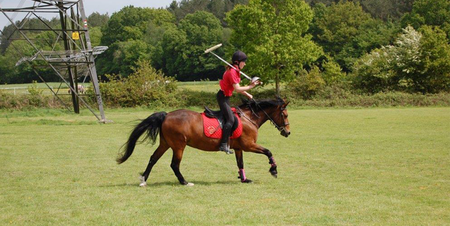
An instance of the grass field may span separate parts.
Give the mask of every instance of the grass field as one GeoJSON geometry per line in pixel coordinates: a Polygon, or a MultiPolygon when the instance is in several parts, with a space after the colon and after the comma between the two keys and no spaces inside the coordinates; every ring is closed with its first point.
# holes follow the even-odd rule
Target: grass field
{"type": "Polygon", "coordinates": [[[201,91],[213,93],[213,94],[217,93],[217,92],[219,88],[219,82],[217,81],[196,81],[192,82],[179,82],[177,83],[179,88],[187,90],[197,91],[201,91]]]}
{"type": "MultiPolygon", "coordinates": [[[[37,84],[29,83],[23,84],[11,84],[7,85],[3,84],[0,84],[0,90],[7,93],[19,95],[20,94],[28,94],[28,88],[36,84],[36,89],[42,90],[43,94],[49,95],[53,95],[52,93],[44,83],[35,83],[37,84]]],[[[194,91],[200,91],[209,92],[214,94],[218,91],[219,87],[219,81],[194,81],[192,82],[178,82],[178,87],[182,89],[194,91]]],[[[69,89],[65,83],[60,83],[52,82],[47,84],[55,90],[55,92],[60,88],[59,94],[67,94],[69,89]]],[[[91,86],[91,83],[78,83],[87,88],[91,86]]],[[[273,89],[274,87],[272,84],[260,89],[273,89]]],[[[246,84],[247,81],[245,81],[241,84],[246,84]]]]}
{"type": "MultiPolygon", "coordinates": [[[[219,81],[195,81],[193,82],[179,82],[177,83],[179,88],[187,90],[196,91],[200,91],[209,92],[215,94],[219,89],[219,81]]],[[[275,88],[274,84],[269,84],[269,85],[258,87],[257,89],[261,90],[274,89],[276,89],[275,88]]],[[[246,85],[249,83],[248,80],[244,79],[243,80],[241,84],[242,85],[246,85]]]]}
{"type": "Polygon", "coordinates": [[[450,225],[450,108],[374,108],[362,109],[290,110],[291,137],[283,138],[274,127],[267,122],[260,130],[259,143],[271,150],[278,164],[278,179],[271,178],[267,157],[248,153],[244,155],[247,177],[254,180],[254,184],[241,184],[237,178],[237,169],[234,156],[217,153],[209,153],[187,148],[180,168],[187,180],[196,184],[192,188],[179,185],[170,168],[171,152],[167,152],[153,169],[146,188],[139,187],[138,173],[143,171],[154,148],[141,143],[128,161],[121,165],[115,164],[115,157],[138,119],[146,118],[153,111],[140,109],[106,110],[107,118],[115,122],[108,124],[98,124],[89,112],[75,115],[56,110],[38,110],[27,112],[0,111],[0,221],[0,225],[450,225]]]}
{"type": "MultiPolygon", "coordinates": [[[[49,86],[56,92],[59,94],[67,95],[69,90],[68,86],[64,83],[50,82],[49,81],[48,86],[44,83],[38,83],[34,84],[32,83],[16,84],[12,84],[6,85],[4,84],[0,85],[0,91],[16,95],[25,94],[29,94],[28,89],[29,88],[34,86],[45,95],[54,95],[48,87],[49,86]]],[[[91,83],[81,83],[81,82],[78,84],[82,85],[87,88],[91,86],[91,83]]]]}
{"type": "MultiPolygon", "coordinates": [[[[0,84],[0,90],[13,94],[14,92],[16,95],[21,94],[28,94],[28,88],[36,84],[36,88],[43,91],[44,94],[52,95],[51,91],[48,88],[44,83],[35,83],[37,84],[29,83],[23,84],[11,84],[7,85],[3,84],[0,84]]],[[[177,82],[179,88],[196,91],[202,91],[214,93],[217,92],[219,86],[218,81],[195,81],[193,82],[177,82]]],[[[47,84],[56,91],[59,87],[61,89],[60,93],[67,94],[68,86],[64,83],[60,83],[52,82],[47,84]]],[[[86,87],[90,87],[92,83],[79,83],[86,87]]]]}

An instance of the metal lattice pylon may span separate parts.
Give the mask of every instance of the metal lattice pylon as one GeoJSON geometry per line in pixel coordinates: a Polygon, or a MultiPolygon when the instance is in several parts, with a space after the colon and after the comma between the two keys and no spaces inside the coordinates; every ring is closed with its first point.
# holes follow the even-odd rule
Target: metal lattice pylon
{"type": "Polygon", "coordinates": [[[97,118],[101,122],[106,122],[95,64],[95,56],[105,51],[109,47],[101,46],[92,48],[89,32],[87,18],[85,14],[83,0],[21,0],[17,2],[18,6],[13,8],[5,8],[0,5],[0,11],[14,27],[14,31],[6,34],[1,31],[4,41],[8,42],[17,52],[21,57],[16,65],[27,63],[58,99],[69,109],[70,109],[59,96],[59,90],[54,90],[43,78],[37,69],[37,66],[43,66],[51,68],[60,79],[69,87],[72,98],[74,112],[79,113],[80,102],[89,109],[97,118]],[[81,74],[85,78],[90,77],[98,106],[99,114],[84,100],[80,92],[78,84],[78,78],[82,78],[81,74]],[[54,39],[51,45],[51,50],[40,50],[29,35],[47,31],[54,33],[54,39]],[[14,46],[14,41],[18,39],[26,40],[34,53],[32,55],[23,53],[20,49],[14,46]],[[59,16],[60,22],[58,26],[52,26],[45,18],[50,14],[55,14],[55,18],[59,16]],[[29,28],[26,24],[33,19],[42,23],[41,28],[29,28]],[[21,19],[16,22],[13,20],[19,15],[21,19]]]}

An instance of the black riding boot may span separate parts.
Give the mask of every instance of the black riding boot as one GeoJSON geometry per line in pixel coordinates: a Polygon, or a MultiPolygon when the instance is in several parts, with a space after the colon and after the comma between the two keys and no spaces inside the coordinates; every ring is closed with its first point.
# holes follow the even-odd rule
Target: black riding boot
{"type": "Polygon", "coordinates": [[[229,143],[221,143],[219,149],[221,151],[223,151],[227,154],[233,154],[233,152],[230,148],[228,144],[229,143]]]}
{"type": "Polygon", "coordinates": [[[229,101],[229,97],[227,97],[222,93],[224,92],[220,90],[216,95],[220,109],[224,117],[225,121],[223,125],[222,132],[222,136],[221,143],[218,150],[226,152],[227,154],[231,154],[233,153],[230,149],[228,142],[232,132],[231,130],[234,122],[234,116],[232,111],[231,110],[229,101]]]}

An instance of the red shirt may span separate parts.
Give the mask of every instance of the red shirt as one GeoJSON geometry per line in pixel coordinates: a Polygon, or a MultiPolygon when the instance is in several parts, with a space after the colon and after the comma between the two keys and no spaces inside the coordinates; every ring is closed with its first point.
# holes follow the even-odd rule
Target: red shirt
{"type": "Polygon", "coordinates": [[[232,68],[230,68],[224,72],[222,80],[219,82],[221,89],[224,93],[225,96],[232,96],[232,94],[234,90],[233,84],[237,84],[240,83],[241,80],[239,70],[236,70],[232,68]]]}

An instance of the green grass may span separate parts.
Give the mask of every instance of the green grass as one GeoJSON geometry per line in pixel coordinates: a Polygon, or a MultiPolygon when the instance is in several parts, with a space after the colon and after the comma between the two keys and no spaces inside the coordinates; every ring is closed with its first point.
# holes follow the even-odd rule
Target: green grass
{"type": "Polygon", "coordinates": [[[195,183],[194,187],[180,186],[170,167],[171,151],[167,152],[153,169],[146,188],[139,188],[138,172],[143,171],[155,147],[143,144],[138,145],[135,152],[127,162],[119,166],[113,161],[137,120],[147,117],[153,111],[140,109],[106,110],[107,118],[115,122],[110,124],[97,124],[94,117],[86,111],[77,116],[58,110],[37,110],[29,112],[0,111],[0,221],[0,225],[450,225],[450,108],[375,108],[365,109],[289,110],[292,135],[286,139],[270,124],[266,123],[260,130],[259,143],[271,150],[279,166],[277,179],[271,177],[267,157],[245,152],[244,157],[247,177],[254,180],[254,184],[241,184],[237,178],[236,158],[220,153],[209,153],[187,148],[180,168],[187,181],[195,183]]]}
{"type": "Polygon", "coordinates": [[[192,82],[178,82],[178,88],[180,88],[184,90],[197,91],[201,91],[213,93],[215,94],[220,88],[219,83],[219,81],[196,81],[192,82]]]}
{"type": "MultiPolygon", "coordinates": [[[[192,82],[179,82],[177,83],[179,88],[186,90],[195,91],[202,91],[211,93],[215,94],[220,89],[219,82],[220,81],[196,81],[192,82]]],[[[275,86],[272,84],[255,88],[260,91],[262,90],[275,89],[275,86]]],[[[247,85],[250,82],[244,78],[241,84],[243,86],[247,85]]],[[[252,90],[248,92],[252,93],[252,90]]]]}
{"type": "MultiPolygon", "coordinates": [[[[197,91],[202,91],[214,94],[220,89],[219,82],[217,81],[195,81],[191,82],[178,82],[178,87],[184,90],[197,91]]],[[[26,83],[24,84],[0,84],[0,90],[11,94],[16,93],[16,95],[23,94],[28,94],[28,88],[34,85],[33,83],[26,83]]],[[[49,82],[48,85],[52,87],[55,91],[60,87],[59,94],[68,94],[68,86],[64,83],[49,82]]],[[[37,88],[43,91],[43,94],[49,95],[53,95],[46,85],[43,83],[36,83],[37,88]]],[[[265,87],[261,89],[272,89],[274,88],[273,84],[265,87]]],[[[87,88],[91,86],[91,83],[84,83],[83,86],[87,88]]],[[[246,84],[245,80],[242,84],[246,84]]]]}
{"type": "MultiPolygon", "coordinates": [[[[215,93],[219,90],[219,81],[195,81],[193,82],[178,82],[178,87],[182,89],[194,91],[201,91],[215,93]]],[[[14,87],[16,94],[27,94],[28,92],[27,88],[34,85],[31,83],[27,83],[23,84],[6,84],[0,85],[0,90],[10,93],[14,93],[14,87]]],[[[52,87],[56,91],[61,84],[61,89],[60,93],[67,94],[68,90],[68,86],[64,83],[63,84],[52,82],[47,84],[52,87]]],[[[44,94],[52,95],[51,91],[48,88],[44,83],[36,83],[37,89],[43,90],[44,94]]],[[[86,87],[90,87],[91,83],[85,83],[84,86],[86,87]]]]}
{"type": "MultiPolygon", "coordinates": [[[[28,88],[33,86],[35,85],[38,90],[42,90],[42,93],[46,95],[53,95],[53,94],[49,88],[44,84],[46,83],[35,83],[37,84],[29,83],[26,83],[22,84],[4,84],[0,85],[0,91],[2,91],[8,93],[17,95],[24,94],[28,94],[28,88]]],[[[53,82],[49,82],[48,85],[53,88],[54,91],[64,95],[68,93],[69,89],[67,85],[64,83],[53,82]]],[[[82,85],[87,88],[91,86],[91,83],[81,83],[81,82],[78,84],[82,85]]]]}

